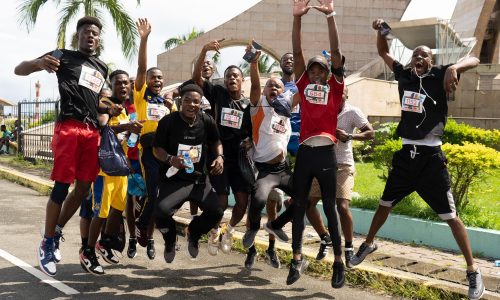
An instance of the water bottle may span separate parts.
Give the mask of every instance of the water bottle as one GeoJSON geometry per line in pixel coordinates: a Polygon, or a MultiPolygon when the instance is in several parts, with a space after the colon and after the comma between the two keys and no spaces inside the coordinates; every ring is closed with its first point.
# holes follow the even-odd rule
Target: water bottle
{"type": "Polygon", "coordinates": [[[329,64],[331,68],[332,63],[331,59],[331,55],[328,51],[324,50],[323,49],[322,54],[325,58],[329,64]]]}
{"type": "Polygon", "coordinates": [[[185,171],[189,174],[189,173],[193,173],[194,169],[194,165],[189,154],[189,152],[184,152],[183,158],[184,162],[183,163],[186,167],[185,171]]]}
{"type": "MultiPolygon", "coordinates": [[[[136,144],[138,139],[138,134],[132,133],[130,133],[130,135],[127,141],[127,145],[130,149],[131,148],[135,147],[136,144]]],[[[130,120],[133,121],[136,119],[136,113],[134,112],[129,115],[130,120]]]]}

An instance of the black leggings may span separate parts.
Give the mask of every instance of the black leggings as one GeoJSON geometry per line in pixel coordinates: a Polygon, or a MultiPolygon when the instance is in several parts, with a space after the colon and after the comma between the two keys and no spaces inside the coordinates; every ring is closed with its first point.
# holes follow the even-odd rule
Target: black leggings
{"type": "Polygon", "coordinates": [[[304,227],[304,218],[307,207],[308,198],[313,178],[316,177],[319,183],[322,197],[323,207],[328,223],[328,230],[332,239],[334,255],[341,256],[341,241],[339,224],[336,209],[336,178],[337,166],[334,145],[312,147],[304,145],[300,145],[297,154],[295,165],[293,182],[294,194],[294,211],[292,227],[292,247],[294,254],[300,254],[301,252],[304,227]]]}
{"type": "Polygon", "coordinates": [[[198,240],[202,234],[208,233],[223,217],[223,211],[219,203],[217,195],[209,182],[207,177],[204,183],[196,183],[187,181],[175,180],[164,181],[160,185],[158,200],[155,212],[157,228],[161,231],[166,242],[174,243],[176,239],[176,228],[173,216],[186,200],[194,201],[203,211],[199,217],[195,217],[190,223],[188,228],[192,238],[198,240]]]}

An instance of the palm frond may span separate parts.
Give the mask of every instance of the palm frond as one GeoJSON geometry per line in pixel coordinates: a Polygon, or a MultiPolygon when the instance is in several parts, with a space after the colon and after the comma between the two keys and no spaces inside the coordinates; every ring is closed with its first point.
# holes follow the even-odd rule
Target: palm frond
{"type": "Polygon", "coordinates": [[[33,28],[37,20],[37,17],[40,9],[46,1],[42,0],[24,0],[18,5],[17,9],[19,17],[17,22],[21,25],[24,24],[28,32],[33,28]]]}
{"type": "Polygon", "coordinates": [[[59,22],[59,25],[57,39],[57,48],[65,48],[66,42],[66,36],[67,26],[70,21],[76,16],[80,9],[80,3],[76,2],[68,1],[70,2],[66,2],[66,6],[62,7],[59,13],[62,16],[59,22]]]}
{"type": "Polygon", "coordinates": [[[171,38],[166,41],[165,40],[164,46],[165,50],[169,50],[176,47],[177,46],[183,43],[182,39],[178,38],[171,38]]]}

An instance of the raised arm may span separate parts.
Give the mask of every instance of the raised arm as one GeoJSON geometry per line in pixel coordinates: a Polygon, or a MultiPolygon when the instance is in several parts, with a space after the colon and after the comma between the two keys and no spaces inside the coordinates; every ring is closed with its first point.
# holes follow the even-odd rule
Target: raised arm
{"type": "Polygon", "coordinates": [[[137,74],[134,86],[137,91],[140,91],[146,82],[147,74],[146,75],[147,69],[147,45],[148,37],[151,31],[151,26],[147,19],[139,18],[136,23],[138,31],[140,38],[140,43],[138,57],[138,65],[137,74]]]}
{"type": "MultiPolygon", "coordinates": [[[[261,53],[262,52],[257,50],[254,60],[250,63],[250,77],[251,81],[250,100],[252,105],[257,105],[261,96],[260,77],[258,66],[258,63],[261,53]]],[[[249,44],[246,49],[246,53],[251,51],[251,47],[249,44]]]]}
{"type": "Polygon", "coordinates": [[[203,88],[204,80],[203,82],[202,73],[203,67],[205,60],[207,52],[211,50],[215,51],[219,53],[220,44],[219,43],[225,40],[224,37],[223,39],[210,41],[209,43],[205,44],[201,51],[195,64],[194,70],[193,71],[192,78],[193,82],[203,88]]]}
{"type": "Polygon", "coordinates": [[[479,60],[475,57],[468,56],[463,58],[453,65],[447,68],[443,82],[445,90],[449,93],[455,90],[458,83],[458,74],[462,73],[470,69],[475,67],[479,64],[479,60]]]}
{"type": "Polygon", "coordinates": [[[294,61],[294,67],[293,65],[294,74],[299,77],[304,73],[305,69],[305,59],[302,51],[301,42],[301,17],[307,13],[312,6],[308,6],[310,0],[294,0],[293,12],[293,16],[292,39],[292,45],[294,61]]]}
{"type": "Polygon", "coordinates": [[[30,75],[32,73],[40,71],[45,70],[49,73],[52,73],[57,71],[60,64],[59,60],[55,58],[48,54],[40,58],[37,58],[32,60],[24,61],[15,67],[14,73],[17,75],[24,76],[30,75]]]}
{"type": "MultiPolygon", "coordinates": [[[[318,0],[321,4],[313,7],[321,12],[325,14],[327,18],[328,30],[329,34],[330,50],[332,62],[335,69],[342,67],[342,56],[340,51],[339,42],[339,38],[336,23],[334,18],[335,12],[334,7],[333,0],[318,0]]],[[[343,80],[342,76],[336,76],[338,81],[342,81],[343,80]]]]}
{"type": "Polygon", "coordinates": [[[377,41],[376,43],[379,56],[383,59],[387,66],[392,70],[393,70],[393,65],[394,59],[390,53],[388,43],[385,37],[381,35],[380,31],[379,30],[382,25],[381,24],[385,21],[382,19],[378,19],[374,21],[372,25],[373,29],[377,31],[377,41]]]}

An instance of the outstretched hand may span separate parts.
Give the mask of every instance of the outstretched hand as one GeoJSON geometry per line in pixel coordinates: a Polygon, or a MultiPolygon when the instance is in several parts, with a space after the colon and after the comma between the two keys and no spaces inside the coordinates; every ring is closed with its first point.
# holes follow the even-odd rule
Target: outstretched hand
{"type": "Polygon", "coordinates": [[[226,39],[224,38],[217,40],[213,40],[208,43],[204,46],[204,49],[207,51],[215,51],[220,54],[219,50],[220,48],[220,43],[226,39]]]}
{"type": "Polygon", "coordinates": [[[381,24],[385,21],[382,19],[378,19],[374,20],[372,24],[372,28],[375,30],[379,30],[381,28],[381,24]]]}
{"type": "Polygon", "coordinates": [[[293,12],[293,16],[299,17],[306,14],[312,7],[308,5],[310,1],[311,0],[294,0],[293,12]]]}
{"type": "Polygon", "coordinates": [[[443,85],[444,83],[444,88],[448,94],[454,91],[455,91],[458,84],[458,77],[456,68],[452,66],[451,66],[447,68],[444,78],[443,85]]]}
{"type": "Polygon", "coordinates": [[[139,18],[137,22],[136,23],[137,29],[140,37],[143,38],[148,37],[151,31],[151,25],[146,18],[139,18]]]}
{"type": "Polygon", "coordinates": [[[48,72],[49,73],[57,72],[58,68],[60,64],[60,61],[49,54],[48,54],[37,60],[37,64],[39,68],[48,72]]]}
{"type": "MultiPolygon", "coordinates": [[[[260,59],[261,51],[259,50],[254,50],[256,51],[255,53],[254,60],[253,58],[252,63],[257,62],[258,62],[259,57],[260,59]]],[[[248,44],[245,49],[246,53],[252,52],[254,49],[252,45],[253,44],[248,44]]]]}
{"type": "Polygon", "coordinates": [[[334,11],[333,0],[319,0],[317,1],[321,4],[320,5],[312,6],[314,8],[321,12],[322,12],[327,15],[333,12],[334,11]]]}

